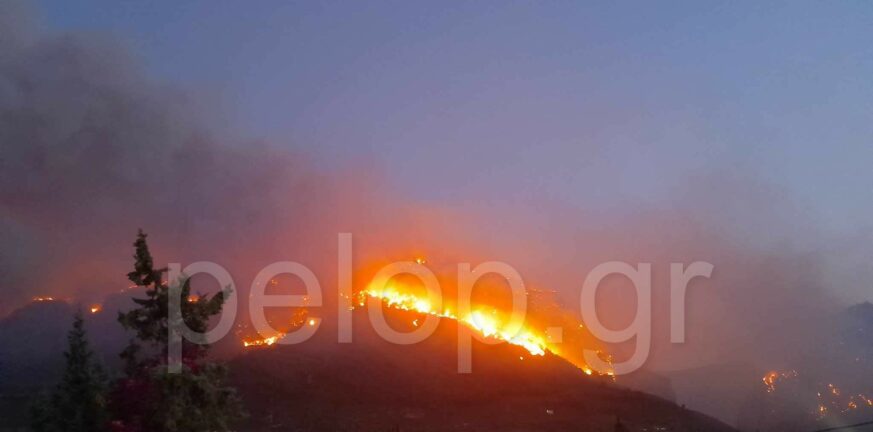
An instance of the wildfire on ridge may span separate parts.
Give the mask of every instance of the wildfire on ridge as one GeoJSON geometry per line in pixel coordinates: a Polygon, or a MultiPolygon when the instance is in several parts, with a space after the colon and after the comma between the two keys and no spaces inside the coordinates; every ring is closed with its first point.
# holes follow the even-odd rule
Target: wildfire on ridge
{"type": "MultiPolygon", "coordinates": [[[[855,394],[844,393],[839,387],[832,383],[828,383],[823,385],[819,383],[812,388],[818,387],[818,391],[816,391],[817,406],[813,414],[820,420],[832,414],[839,413],[845,413],[855,410],[873,408],[873,399],[861,393],[855,394]]],[[[796,370],[791,370],[786,372],[771,371],[764,375],[762,380],[768,393],[776,393],[776,383],[781,380],[796,379],[800,376],[796,370]]]]}
{"type": "MultiPolygon", "coordinates": [[[[243,347],[270,346],[274,344],[284,337],[287,333],[280,332],[275,335],[269,337],[263,338],[259,338],[243,339],[243,347]]],[[[309,319],[305,321],[305,325],[313,326],[317,323],[315,319],[309,319]]],[[[297,323],[293,326],[296,327],[303,324],[297,323]]]]}
{"type": "Polygon", "coordinates": [[[781,379],[797,377],[798,373],[794,370],[789,370],[791,371],[783,372],[771,371],[764,375],[762,379],[766,387],[766,391],[769,393],[775,392],[776,388],[775,383],[781,379]]]}
{"type": "Polygon", "coordinates": [[[280,334],[265,338],[261,339],[257,339],[245,340],[243,342],[244,347],[261,346],[270,346],[274,344],[282,337],[285,335],[280,333],[280,334]]]}
{"type": "Polygon", "coordinates": [[[90,313],[94,314],[99,313],[102,309],[102,305],[98,304],[94,304],[89,308],[90,312],[90,313]]]}
{"type": "Polygon", "coordinates": [[[47,302],[56,301],[57,299],[53,297],[49,296],[37,296],[32,298],[32,301],[37,302],[47,302]]]}
{"type": "MultiPolygon", "coordinates": [[[[275,334],[265,337],[261,334],[256,337],[243,338],[242,343],[245,348],[251,347],[268,346],[272,346],[285,336],[290,329],[297,328],[306,325],[313,326],[318,322],[313,318],[309,317],[309,312],[307,307],[295,308],[289,320],[278,323],[269,320],[271,327],[275,328],[284,329],[279,331],[275,334]]],[[[277,285],[277,281],[275,279],[268,281],[272,285],[277,285]]],[[[305,296],[304,301],[308,304],[309,298],[305,296]]]]}
{"type": "MultiPolygon", "coordinates": [[[[454,320],[485,338],[504,342],[524,348],[531,356],[543,356],[548,352],[564,359],[588,375],[592,375],[596,372],[582,359],[581,349],[561,350],[558,344],[566,345],[573,336],[566,331],[553,335],[549,329],[541,329],[526,321],[520,330],[513,335],[509,330],[509,314],[504,312],[497,306],[474,302],[470,306],[470,313],[460,317],[454,307],[448,306],[436,308],[426,296],[416,294],[419,290],[411,285],[407,285],[395,280],[380,287],[373,281],[364,289],[357,292],[350,308],[365,306],[368,298],[379,300],[384,305],[390,308],[454,320]]],[[[273,346],[288,333],[280,331],[268,337],[246,338],[242,341],[244,347],[273,346]]],[[[288,330],[305,325],[315,325],[315,320],[307,318],[308,310],[304,307],[295,311],[288,330]]],[[[567,320],[569,315],[555,305],[545,311],[550,319],[567,320]]],[[[570,324],[563,327],[584,335],[588,330],[574,318],[570,324]]],[[[598,350],[598,354],[611,365],[611,357],[598,350]]],[[[411,325],[418,328],[421,324],[421,318],[412,319],[411,325]]],[[[428,262],[423,258],[419,257],[414,260],[416,264],[422,265],[428,262]]],[[[614,378],[614,373],[610,370],[604,374],[614,378]]],[[[524,361],[524,356],[520,356],[519,360],[524,361]]],[[[577,341],[575,345],[583,345],[577,341]]],[[[270,281],[274,286],[276,281],[270,281]]]]}
{"type": "MultiPolygon", "coordinates": [[[[582,360],[563,355],[556,345],[561,340],[553,341],[548,331],[542,331],[526,324],[514,335],[507,330],[508,322],[506,315],[493,306],[471,305],[472,312],[465,316],[461,317],[449,307],[445,307],[440,310],[434,307],[428,299],[412,293],[409,288],[393,282],[382,288],[372,284],[366,289],[358,292],[356,296],[356,306],[364,307],[368,298],[380,300],[387,307],[399,310],[414,312],[453,320],[473,330],[483,337],[501,341],[524,348],[531,356],[544,356],[547,351],[568,361],[587,375],[593,375],[595,371],[582,360]]],[[[283,331],[268,337],[243,339],[243,347],[273,346],[286,335],[283,331]]],[[[307,308],[300,308],[295,313],[296,317],[292,321],[292,328],[304,325],[315,325],[315,320],[307,318],[307,308]]],[[[420,318],[414,318],[411,324],[417,328],[420,324],[420,318]]],[[[581,330],[585,327],[577,323],[572,326],[581,330]]],[[[519,360],[524,362],[524,356],[520,356],[519,360]]],[[[612,371],[608,371],[606,375],[613,375],[612,371]]]]}
{"type": "Polygon", "coordinates": [[[528,329],[524,328],[514,335],[503,329],[504,326],[495,308],[489,311],[481,309],[475,310],[465,317],[459,317],[448,308],[439,311],[434,309],[429,301],[413,295],[399,292],[395,286],[391,285],[381,290],[375,289],[368,289],[360,293],[359,305],[363,307],[366,297],[378,298],[390,307],[401,310],[416,312],[454,320],[467,326],[479,332],[483,337],[498,339],[524,348],[533,355],[542,356],[547,349],[545,340],[534,334],[528,329]]]}
{"type": "MultiPolygon", "coordinates": [[[[499,294],[504,288],[483,281],[477,284],[478,295],[473,295],[466,313],[461,315],[459,306],[450,303],[455,297],[452,291],[454,287],[450,281],[441,285],[445,293],[440,306],[431,302],[422,286],[395,279],[380,284],[372,280],[366,288],[356,294],[356,306],[363,307],[368,299],[380,301],[386,307],[453,320],[477,333],[481,337],[522,347],[532,356],[544,356],[547,352],[562,358],[588,375],[596,373],[585,361],[582,354],[583,348],[592,349],[600,345],[573,315],[562,309],[547,290],[526,289],[525,294],[529,297],[527,312],[521,328],[514,332],[511,323],[511,311],[512,303],[502,302],[499,294]]],[[[613,363],[611,357],[606,355],[598,349],[597,354],[609,364],[613,363]]],[[[422,324],[419,316],[412,321],[412,326],[418,327],[422,324]]],[[[420,264],[428,262],[423,258],[416,258],[415,263],[420,264]]],[[[614,373],[610,370],[604,373],[614,378],[614,373]]],[[[526,356],[519,356],[519,361],[524,361],[526,356]]]]}

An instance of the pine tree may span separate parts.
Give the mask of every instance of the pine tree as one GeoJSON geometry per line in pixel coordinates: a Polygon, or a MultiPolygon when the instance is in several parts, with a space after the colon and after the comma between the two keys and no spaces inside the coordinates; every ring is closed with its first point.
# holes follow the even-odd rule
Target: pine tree
{"type": "Polygon", "coordinates": [[[105,395],[106,379],[89,346],[81,312],[77,312],[74,318],[73,326],[68,335],[68,348],[65,354],[65,369],[61,381],[55,389],[49,400],[40,401],[33,409],[33,429],[38,432],[92,432],[105,430],[107,417],[105,395]]]}
{"type": "Polygon", "coordinates": [[[204,361],[209,345],[182,341],[182,368],[180,373],[170,373],[167,366],[168,337],[170,328],[169,305],[170,296],[181,296],[182,321],[192,330],[201,333],[205,331],[210,317],[220,313],[227,291],[218,293],[211,297],[203,296],[192,297],[188,279],[172,285],[161,280],[166,269],[155,269],[144,233],[140,230],[135,242],[134,271],[128,273],[128,278],[137,285],[146,287],[146,298],[133,299],[138,307],[126,313],[120,313],[118,319],[125,329],[134,331],[135,337],[121,354],[125,362],[126,377],[118,381],[112,396],[113,426],[116,430],[131,431],[157,431],[178,432],[228,431],[231,423],[244,415],[234,389],[223,384],[227,372],[223,366],[204,361]]]}

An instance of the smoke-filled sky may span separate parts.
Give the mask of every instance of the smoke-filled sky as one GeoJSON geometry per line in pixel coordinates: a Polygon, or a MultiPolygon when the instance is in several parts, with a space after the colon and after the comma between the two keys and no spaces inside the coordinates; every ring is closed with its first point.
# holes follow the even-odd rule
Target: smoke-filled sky
{"type": "Polygon", "coordinates": [[[317,267],[333,265],[337,231],[351,231],[370,254],[401,258],[405,252],[424,252],[462,260],[502,259],[516,266],[532,284],[550,287],[573,306],[588,268],[610,259],[653,262],[663,276],[670,261],[707,260],[717,268],[711,281],[689,291],[689,340],[720,340],[687,348],[703,362],[722,360],[777,329],[833,306],[873,299],[870,278],[873,202],[873,5],[866,3],[674,3],[670,5],[515,3],[189,2],[45,1],[0,5],[0,266],[1,314],[42,293],[98,298],[122,283],[134,232],[140,226],[153,234],[158,252],[170,260],[214,259],[240,266],[249,277],[260,263],[296,258],[317,267]]]}
{"type": "Polygon", "coordinates": [[[314,152],[327,163],[352,153],[372,156],[385,164],[391,179],[416,197],[435,201],[486,196],[491,201],[544,197],[580,207],[632,207],[638,202],[658,202],[695,175],[719,168],[753,173],[756,181],[774,186],[802,212],[833,233],[853,234],[870,220],[873,96],[873,6],[865,2],[785,2],[712,5],[704,2],[672,2],[668,5],[550,4],[531,2],[409,4],[405,2],[258,2],[254,5],[235,2],[154,3],[103,1],[70,2],[45,0],[40,3],[48,29],[109,31],[130,46],[152,75],[219,97],[228,119],[253,136],[273,138],[314,152]]]}

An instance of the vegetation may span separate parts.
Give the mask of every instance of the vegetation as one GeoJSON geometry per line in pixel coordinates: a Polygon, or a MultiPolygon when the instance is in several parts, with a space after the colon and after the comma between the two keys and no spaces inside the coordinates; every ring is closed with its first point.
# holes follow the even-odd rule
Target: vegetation
{"type": "Polygon", "coordinates": [[[105,394],[106,386],[106,379],[88,343],[82,315],[80,311],[75,315],[72,328],[68,334],[68,348],[65,354],[65,370],[61,380],[48,400],[42,400],[33,408],[33,429],[37,432],[97,432],[105,429],[107,417],[105,394]]]}
{"type": "Polygon", "coordinates": [[[169,313],[169,301],[173,295],[181,297],[181,320],[194,332],[205,333],[210,318],[221,312],[227,291],[211,296],[191,296],[190,282],[186,279],[173,284],[163,281],[164,268],[156,269],[144,233],[140,231],[135,242],[134,268],[127,277],[137,285],[146,287],[146,297],[133,299],[137,307],[119,315],[118,320],[125,329],[134,332],[134,337],[120,355],[125,363],[123,376],[115,381],[108,393],[105,375],[97,364],[88,343],[81,314],[76,314],[69,340],[64,376],[50,397],[37,403],[32,412],[32,429],[37,432],[207,432],[229,431],[233,422],[243,417],[240,401],[233,388],[225,385],[226,369],[222,366],[205,360],[209,346],[201,341],[193,342],[183,341],[181,348],[181,370],[171,371],[168,365],[169,331],[173,323],[169,313]]]}
{"type": "Polygon", "coordinates": [[[227,431],[232,423],[244,415],[234,389],[224,384],[226,371],[223,366],[203,361],[209,345],[182,341],[182,370],[176,373],[169,372],[167,360],[169,330],[171,325],[168,308],[170,296],[181,296],[182,320],[191,330],[202,333],[207,329],[209,318],[220,313],[227,292],[220,292],[210,298],[206,296],[191,297],[189,279],[172,284],[163,281],[162,276],[166,269],[155,269],[144,232],[140,231],[134,244],[136,252],[134,269],[127,277],[137,285],[147,287],[146,298],[133,300],[139,307],[119,315],[118,320],[126,329],[134,331],[136,336],[121,354],[125,362],[125,377],[118,381],[111,396],[114,429],[120,431],[159,431],[176,432],[227,431]]]}

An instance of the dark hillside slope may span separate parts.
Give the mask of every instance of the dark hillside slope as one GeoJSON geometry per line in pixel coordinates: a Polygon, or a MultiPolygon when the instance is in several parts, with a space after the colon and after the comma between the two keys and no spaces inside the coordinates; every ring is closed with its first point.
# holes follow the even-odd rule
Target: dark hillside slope
{"type": "MultiPolygon", "coordinates": [[[[245,430],[432,431],[613,431],[617,417],[629,431],[733,431],[727,425],[659,398],[616,386],[610,379],[587,376],[560,358],[550,355],[539,357],[531,356],[521,348],[504,344],[489,346],[477,342],[473,347],[473,374],[457,374],[456,324],[444,319],[435,335],[422,343],[404,346],[391,344],[376,337],[363,311],[355,312],[354,343],[338,345],[333,329],[321,329],[313,339],[300,345],[266,347],[251,350],[231,362],[232,379],[242,394],[251,415],[245,430]]],[[[405,312],[387,311],[399,326],[412,321],[413,316],[405,312]]]]}

